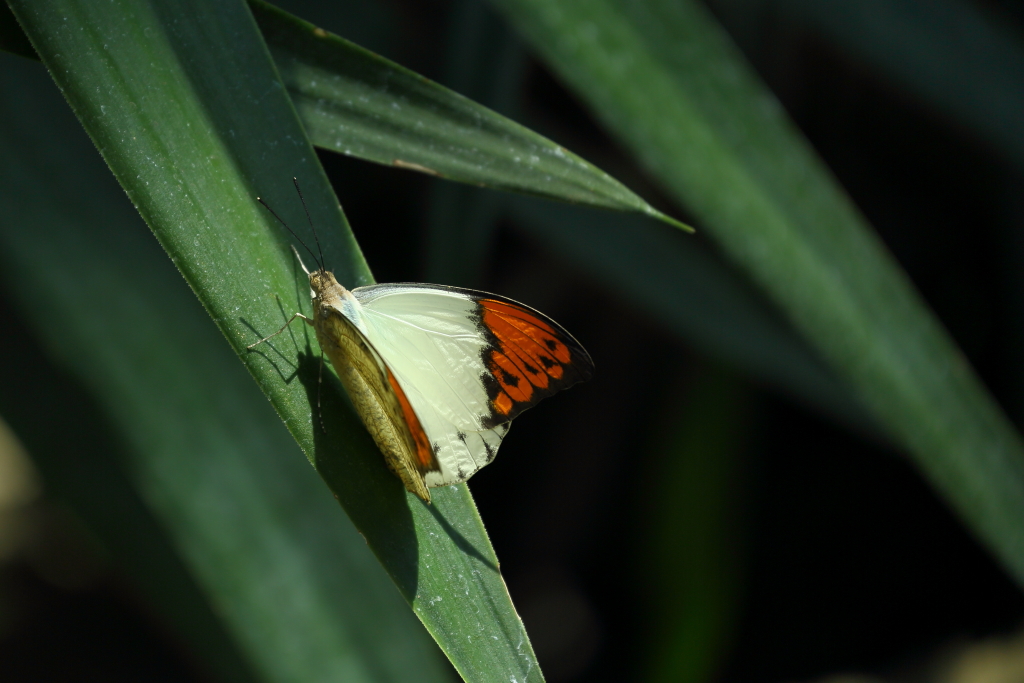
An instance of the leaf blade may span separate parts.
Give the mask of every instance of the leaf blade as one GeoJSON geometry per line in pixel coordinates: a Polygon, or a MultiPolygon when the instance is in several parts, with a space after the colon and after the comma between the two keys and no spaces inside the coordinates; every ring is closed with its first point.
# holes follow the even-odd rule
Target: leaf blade
{"type": "Polygon", "coordinates": [[[305,225],[286,179],[299,176],[326,256],[340,280],[353,287],[373,280],[276,74],[253,20],[241,3],[179,3],[126,0],[101,6],[56,0],[46,3],[13,2],[18,19],[101,153],[185,278],[409,602],[467,680],[541,679],[528,641],[506,591],[485,533],[476,533],[478,514],[466,488],[441,490],[431,509],[410,498],[390,472],[332,380],[322,394],[327,434],[313,428],[319,363],[306,330],[296,331],[265,350],[247,354],[245,346],[278,327],[294,308],[308,307],[303,279],[288,251],[282,232],[253,200],[261,194],[296,226],[305,225]],[[427,604],[461,576],[465,580],[463,600],[427,604]],[[494,632],[499,639],[479,639],[467,647],[463,627],[494,632]],[[449,535],[460,528],[470,539],[449,535]]]}
{"type": "Polygon", "coordinates": [[[1024,450],[1021,439],[893,259],[705,10],[691,2],[590,0],[555,6],[533,0],[494,0],[546,60],[589,104],[592,111],[626,144],[661,182],[702,219],[702,224],[732,260],[758,283],[848,382],[925,474],[1018,580],[1024,584],[1024,533],[1017,521],[1024,516],[1024,450]]]}
{"type": "Polygon", "coordinates": [[[249,2],[308,134],[322,147],[359,158],[462,182],[617,210],[642,213],[685,229],[689,228],[656,210],[612,177],[571,152],[483,106],[352,43],[301,20],[261,0],[249,2]]]}
{"type": "MultiPolygon", "coordinates": [[[[41,68],[5,56],[0,85],[10,96],[2,99],[0,148],[8,162],[0,170],[8,191],[2,196],[6,219],[0,229],[5,287],[18,300],[53,361],[90,392],[99,417],[115,434],[124,473],[173,540],[175,548],[262,680],[326,680],[343,674],[348,681],[445,680],[445,667],[355,529],[338,512],[291,438],[162,251],[154,242],[41,68]],[[375,614],[369,623],[352,615],[375,614]]],[[[125,536],[142,521],[109,516],[120,507],[131,514],[133,500],[117,490],[115,463],[107,463],[102,452],[91,458],[85,437],[75,442],[67,453],[33,454],[58,469],[73,502],[80,505],[129,570],[159,594],[175,587],[157,582],[148,548],[125,536]],[[84,469],[90,476],[67,482],[84,469]]],[[[42,406],[43,416],[69,398],[63,395],[42,406]]],[[[51,418],[36,426],[42,432],[54,432],[51,418]]],[[[176,603],[168,616],[180,624],[187,615],[175,614],[176,603]]],[[[189,622],[186,640],[197,627],[189,622]]]]}

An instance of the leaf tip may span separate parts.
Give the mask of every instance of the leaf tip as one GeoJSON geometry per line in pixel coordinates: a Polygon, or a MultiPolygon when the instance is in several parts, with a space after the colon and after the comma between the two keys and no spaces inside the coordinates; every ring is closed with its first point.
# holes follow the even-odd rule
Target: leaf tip
{"type": "Polygon", "coordinates": [[[672,226],[692,234],[696,233],[696,229],[691,226],[652,208],[648,213],[653,217],[672,226]]]}

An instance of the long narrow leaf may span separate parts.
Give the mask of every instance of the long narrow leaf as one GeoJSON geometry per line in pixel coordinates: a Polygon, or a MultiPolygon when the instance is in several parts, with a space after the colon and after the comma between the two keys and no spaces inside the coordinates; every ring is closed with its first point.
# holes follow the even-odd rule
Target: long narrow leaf
{"type": "Polygon", "coordinates": [[[958,0],[842,0],[825,4],[811,0],[782,0],[779,7],[809,22],[848,53],[868,62],[882,75],[947,115],[958,120],[996,148],[1013,156],[1019,164],[1024,159],[1024,126],[1019,115],[1024,106],[1024,48],[1011,23],[989,15],[984,5],[958,0]]]}
{"type": "MultiPolygon", "coordinates": [[[[692,229],[659,212],[612,177],[566,149],[495,112],[336,35],[330,33],[261,0],[250,0],[250,5],[303,124],[318,146],[354,157],[466,183],[622,211],[642,213],[688,230],[692,229]]],[[[36,57],[20,29],[0,14],[0,48],[29,57],[36,57]]]]}
{"type": "MultiPolygon", "coordinates": [[[[5,395],[23,405],[34,394],[36,436],[25,441],[65,448],[34,453],[55,492],[77,506],[125,566],[188,640],[205,637],[195,646],[200,653],[220,642],[203,634],[201,618],[181,596],[157,538],[140,538],[146,523],[131,492],[123,492],[113,455],[119,455],[133,484],[173,538],[177,550],[263,681],[446,681],[440,657],[350,523],[344,518],[266,401],[130,205],[41,66],[3,55],[0,76],[1,185],[0,268],[9,296],[16,298],[53,359],[94,399],[97,424],[78,426],[90,413],[65,415],[59,410],[73,400],[59,385],[48,385],[42,368],[28,370],[31,387],[5,383],[5,395]],[[101,439],[106,423],[112,445],[101,439]]],[[[210,651],[205,657],[215,669],[228,652],[210,651]]]]}
{"type": "Polygon", "coordinates": [[[662,214],[610,176],[569,151],[510,120],[419,75],[259,0],[250,3],[305,127],[319,145],[347,155],[469,183],[625,211],[636,211],[676,225],[682,225],[662,214]]]}
{"type": "Polygon", "coordinates": [[[648,314],[655,320],[708,355],[730,363],[861,432],[877,433],[877,426],[851,392],[752,287],[736,278],[729,268],[693,238],[645,220],[571,206],[545,203],[525,197],[506,202],[506,208],[518,230],[564,255],[564,259],[591,274],[596,281],[609,284],[609,294],[648,314]]]}
{"type": "Polygon", "coordinates": [[[346,403],[336,379],[326,370],[322,401],[326,432],[314,426],[313,408],[318,400],[319,357],[307,330],[297,328],[254,353],[244,346],[279,327],[295,308],[308,307],[305,284],[279,228],[253,200],[261,194],[297,227],[304,217],[290,189],[290,176],[300,176],[327,261],[343,283],[353,286],[373,281],[309,144],[252,19],[244,4],[131,0],[99,4],[60,0],[11,2],[23,28],[90,136],[142,215],[401,591],[462,675],[472,681],[541,680],[530,645],[498,571],[496,559],[466,486],[438,490],[430,507],[411,497],[386,469],[380,455],[346,403]]]}
{"type": "Polygon", "coordinates": [[[661,182],[702,219],[702,224],[728,255],[760,285],[853,387],[898,443],[907,449],[925,474],[1022,584],[1024,580],[1024,457],[1020,438],[900,269],[705,10],[691,0],[583,0],[556,4],[539,0],[495,0],[536,49],[661,182]]]}
{"type": "MultiPolygon", "coordinates": [[[[860,429],[874,430],[870,417],[785,324],[746,293],[744,284],[716,265],[696,244],[687,244],[655,232],[635,220],[612,213],[588,213],[562,205],[545,205],[544,209],[528,198],[499,199],[496,195],[478,193],[467,187],[440,187],[434,197],[454,211],[456,206],[462,219],[437,221],[428,254],[441,264],[454,284],[472,285],[475,265],[481,261],[487,220],[493,221],[498,202],[510,205],[522,228],[560,250],[566,257],[600,273],[601,280],[615,283],[616,292],[630,296],[688,339],[776,384],[782,389],[860,429]],[[445,248],[432,246],[443,235],[445,248]]],[[[375,88],[375,83],[408,80],[409,73],[334,36],[328,47],[309,47],[324,38],[310,37],[316,30],[274,8],[253,0],[257,15],[279,65],[290,74],[286,81],[314,145],[338,151],[336,127],[351,141],[350,154],[372,160],[377,144],[398,154],[405,140],[422,138],[419,110],[407,116],[410,98],[420,100],[401,87],[375,88]],[[329,81],[358,83],[361,90],[373,91],[373,106],[358,100],[343,100],[336,91],[322,86],[329,81]],[[368,120],[373,128],[365,142],[355,122],[368,120]],[[388,112],[388,129],[372,113],[377,110],[388,112]],[[316,122],[333,121],[331,127],[316,122]]],[[[503,41],[500,28],[488,25],[484,7],[475,9],[472,38],[492,48],[503,41]]],[[[423,105],[432,111],[470,106],[461,96],[430,83],[431,100],[423,105]]],[[[485,87],[466,82],[475,98],[486,102],[491,88],[509,88],[507,79],[489,78],[485,87]]],[[[478,155],[473,136],[455,135],[446,143],[463,155],[478,155]]],[[[496,186],[486,166],[464,170],[467,183],[496,186]]],[[[477,105],[498,126],[519,130],[518,126],[477,105]]],[[[473,54],[458,55],[480,69],[482,46],[473,54]]],[[[418,76],[412,82],[419,88],[426,80],[418,76]]],[[[429,272],[443,274],[434,265],[429,272]]],[[[557,198],[574,199],[570,193],[557,198]]]]}
{"type": "MultiPolygon", "coordinates": [[[[63,363],[52,357],[52,347],[77,336],[77,330],[69,332],[65,316],[55,317],[51,302],[60,296],[31,299],[43,293],[52,282],[32,275],[42,272],[31,263],[19,263],[22,252],[4,228],[28,224],[21,217],[28,213],[34,238],[41,241],[56,236],[44,212],[11,206],[11,202],[0,200],[10,223],[0,224],[0,274],[8,286],[0,291],[0,312],[10,333],[0,337],[0,355],[18,362],[0,363],[0,414],[31,455],[48,499],[68,506],[101,544],[119,580],[137,597],[192,663],[212,680],[251,683],[264,679],[255,674],[258,664],[248,661],[229,632],[230,623],[214,611],[210,600],[196,581],[194,568],[190,568],[150,507],[145,503],[122,465],[134,455],[124,433],[98,404],[93,392],[75,376],[76,366],[87,362],[97,368],[91,353],[81,353],[82,345],[63,363]],[[35,335],[37,327],[29,320],[34,312],[38,318],[61,326],[56,335],[35,335]],[[20,298],[20,306],[8,297],[20,298]]],[[[244,547],[245,553],[235,553],[232,559],[239,563],[253,562],[269,574],[280,571],[275,557],[260,554],[264,548],[244,547]]],[[[238,511],[241,507],[223,497],[211,499],[199,494],[192,499],[215,504],[215,512],[238,511]]],[[[13,162],[7,140],[0,140],[6,161],[4,170],[26,171],[25,165],[13,162]]],[[[62,255],[40,248],[50,269],[67,265],[62,255]]],[[[343,645],[339,650],[338,659],[369,654],[343,645]]],[[[217,599],[220,613],[234,614],[239,606],[217,599]]],[[[44,179],[37,179],[37,188],[66,190],[44,179]]],[[[211,454],[201,446],[189,452],[199,459],[211,454]]],[[[259,612],[258,604],[242,605],[241,611],[259,612]]],[[[53,89],[45,73],[39,68],[42,84],[53,89]]],[[[0,121],[9,126],[8,112],[0,112],[0,121]]],[[[7,182],[11,175],[0,170],[0,177],[7,182]]],[[[266,540],[279,540],[278,534],[267,534],[266,540]]],[[[85,265],[77,253],[74,264],[85,265]]],[[[0,64],[9,69],[6,58],[0,58],[0,64]]],[[[0,88],[7,95],[9,81],[0,88]]]]}
{"type": "MultiPolygon", "coordinates": [[[[502,201],[498,195],[484,195],[462,185],[442,185],[433,194],[430,240],[428,244],[428,279],[472,287],[489,231],[501,204],[509,204],[521,227],[615,285],[615,293],[630,296],[682,336],[720,357],[744,367],[811,405],[859,429],[875,430],[870,419],[845,387],[824,371],[817,356],[791,334],[784,323],[745,292],[746,287],[693,244],[685,244],[614,213],[589,215],[565,206],[549,205],[543,211],[528,199],[502,201]]],[[[408,78],[408,72],[333,36],[329,48],[312,49],[301,45],[324,40],[317,30],[259,0],[254,0],[258,17],[278,61],[289,68],[288,86],[314,145],[383,163],[382,149],[396,155],[409,148],[408,138],[423,136],[416,116],[392,117],[387,127],[373,116],[374,111],[404,111],[409,96],[401,90],[374,88],[373,79],[408,78]],[[373,91],[373,100],[345,99],[338,89],[325,90],[315,101],[308,93],[321,90],[324,80],[357,83],[360,91],[373,91]],[[348,127],[359,120],[371,128],[368,142],[362,139],[359,126],[348,127]],[[349,57],[325,62],[319,54],[325,50],[349,57]],[[341,150],[336,131],[342,130],[348,143],[341,150]]],[[[450,108],[468,106],[460,96],[431,83],[431,94],[450,108]]],[[[470,144],[472,139],[456,135],[448,142],[463,155],[480,154],[470,144]]],[[[466,182],[485,185],[492,180],[486,165],[478,172],[464,169],[466,182]]],[[[486,39],[502,41],[500,31],[479,18],[472,30],[485,32],[486,39]]],[[[486,112],[502,126],[516,127],[492,112],[486,112]]]]}
{"type": "MultiPolygon", "coordinates": [[[[517,38],[489,6],[476,0],[459,0],[451,12],[447,55],[443,80],[460,93],[496,111],[509,115],[516,102],[526,64],[526,53],[517,38]]],[[[506,194],[482,191],[473,185],[436,180],[431,183],[427,218],[424,274],[427,281],[479,288],[497,230],[501,204],[506,194]]],[[[329,142],[311,134],[311,143],[322,146],[329,142]]]]}

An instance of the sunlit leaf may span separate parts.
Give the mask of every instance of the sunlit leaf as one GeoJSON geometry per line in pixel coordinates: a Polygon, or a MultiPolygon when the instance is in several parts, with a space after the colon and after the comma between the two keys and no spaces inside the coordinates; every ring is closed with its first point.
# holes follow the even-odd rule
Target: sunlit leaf
{"type": "MultiPolygon", "coordinates": [[[[300,177],[327,261],[343,283],[353,286],[373,281],[244,4],[126,1],[93,5],[67,1],[11,3],[19,21],[95,145],[165,249],[409,603],[467,681],[541,679],[521,623],[512,606],[484,529],[466,486],[440,489],[429,507],[409,495],[392,476],[328,370],[321,400],[326,432],[314,427],[320,363],[314,340],[299,327],[253,353],[244,346],[279,327],[295,309],[308,308],[307,287],[279,227],[254,200],[260,194],[297,227],[304,219],[289,178],[300,177]]],[[[259,638],[249,637],[243,646],[250,656],[271,668],[273,657],[259,638]]],[[[257,623],[234,623],[244,637],[257,623]]],[[[311,623],[306,634],[331,639],[311,623]]]]}

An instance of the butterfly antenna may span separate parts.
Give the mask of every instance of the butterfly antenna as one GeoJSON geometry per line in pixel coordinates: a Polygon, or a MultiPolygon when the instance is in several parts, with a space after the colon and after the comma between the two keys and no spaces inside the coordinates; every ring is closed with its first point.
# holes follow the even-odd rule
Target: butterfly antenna
{"type": "Polygon", "coordinates": [[[293,177],[293,181],[301,202],[303,206],[317,245],[320,258],[321,269],[323,269],[324,260],[320,243],[312,220],[298,182],[297,178],[293,177]]]}
{"type": "MultiPolygon", "coordinates": [[[[288,225],[261,197],[256,197],[257,201],[263,205],[295,238],[310,254],[316,262],[316,256],[294,231],[288,225]]],[[[318,265],[322,268],[322,264],[318,263],[318,265]]],[[[303,263],[303,268],[305,271],[305,267],[303,263]]]]}

